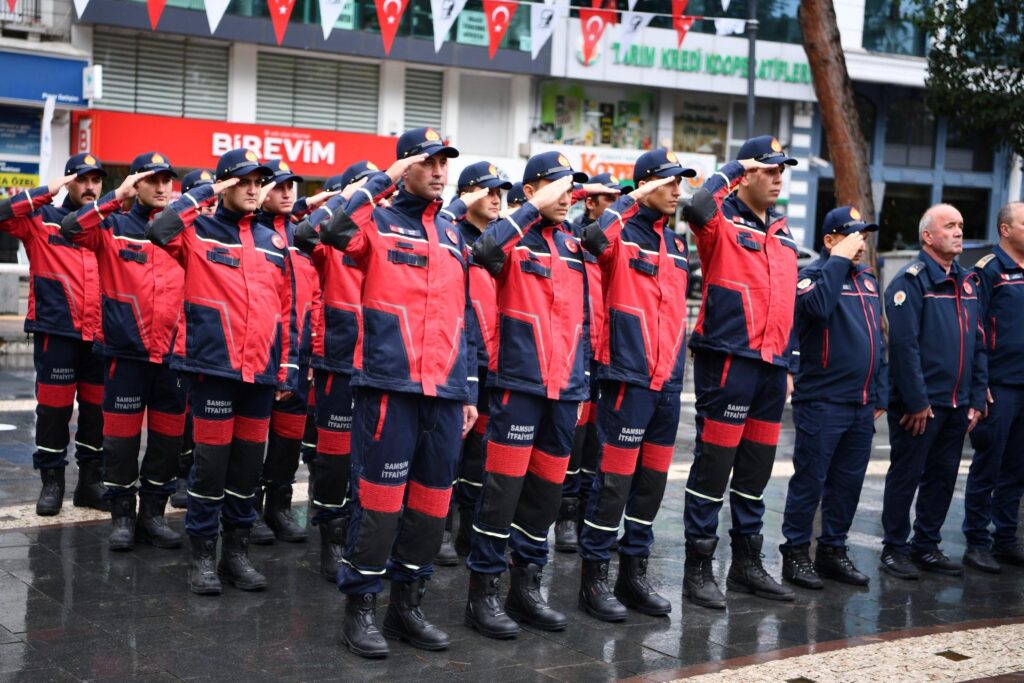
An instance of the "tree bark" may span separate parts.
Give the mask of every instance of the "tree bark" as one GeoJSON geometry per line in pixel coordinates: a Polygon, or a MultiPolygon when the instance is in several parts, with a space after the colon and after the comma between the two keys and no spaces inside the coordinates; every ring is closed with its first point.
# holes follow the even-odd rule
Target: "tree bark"
{"type": "MultiPolygon", "coordinates": [[[[801,0],[798,12],[798,16],[824,130],[827,137],[835,181],[835,194],[837,205],[852,205],[858,208],[867,222],[875,222],[876,216],[872,193],[866,142],[862,133],[852,85],[848,73],[832,0],[801,0]]],[[[869,264],[875,268],[876,239],[869,239],[866,257],[869,264]]]]}

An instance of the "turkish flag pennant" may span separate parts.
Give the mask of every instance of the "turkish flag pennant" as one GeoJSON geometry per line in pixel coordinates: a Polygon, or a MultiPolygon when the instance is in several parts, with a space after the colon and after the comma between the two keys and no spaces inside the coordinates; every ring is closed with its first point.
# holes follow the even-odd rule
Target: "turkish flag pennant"
{"type": "Polygon", "coordinates": [[[268,7],[273,25],[277,44],[281,45],[288,26],[289,19],[295,4],[295,0],[268,0],[268,7]]]}
{"type": "Polygon", "coordinates": [[[493,59],[510,25],[512,18],[519,4],[516,0],[482,0],[487,23],[489,42],[489,58],[493,59]]]}
{"type": "Polygon", "coordinates": [[[17,0],[7,0],[7,5],[10,13],[14,13],[17,0]]]}
{"type": "Polygon", "coordinates": [[[591,0],[591,7],[595,9],[604,9],[610,12],[608,24],[618,25],[618,21],[617,4],[616,0],[591,0]]]}
{"type": "MultiPolygon", "coordinates": [[[[166,0],[147,0],[147,5],[148,15],[152,30],[155,31],[163,11],[166,4],[166,0]]],[[[12,0],[8,0],[9,4],[11,4],[12,0]]]]}
{"type": "Polygon", "coordinates": [[[595,56],[597,46],[607,26],[614,23],[614,12],[606,9],[586,8],[579,8],[579,16],[583,41],[583,59],[585,65],[589,65],[595,56]]]}
{"type": "Polygon", "coordinates": [[[375,0],[378,20],[380,27],[385,53],[389,55],[402,16],[408,5],[409,0],[375,0]]]}
{"type": "Polygon", "coordinates": [[[672,15],[673,27],[677,34],[677,48],[680,47],[687,33],[690,29],[695,21],[694,17],[683,16],[689,0],[672,0],[672,15]]]}

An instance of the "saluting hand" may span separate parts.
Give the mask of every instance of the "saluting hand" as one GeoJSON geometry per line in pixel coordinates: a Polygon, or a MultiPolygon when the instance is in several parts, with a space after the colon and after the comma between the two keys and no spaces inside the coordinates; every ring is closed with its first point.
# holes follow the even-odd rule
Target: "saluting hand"
{"type": "Polygon", "coordinates": [[[927,407],[918,412],[905,414],[900,418],[899,425],[915,436],[919,436],[925,433],[928,419],[933,418],[934,414],[929,405],[927,407]]]}
{"type": "Polygon", "coordinates": [[[407,169],[414,164],[421,162],[428,158],[428,155],[424,153],[410,156],[396,160],[387,170],[386,173],[393,183],[397,183],[407,169]]]}
{"type": "Polygon", "coordinates": [[[119,187],[115,191],[115,196],[118,200],[122,200],[133,197],[138,193],[135,186],[139,181],[148,176],[153,175],[153,170],[140,172],[127,176],[119,187]]]}
{"type": "Polygon", "coordinates": [[[343,200],[348,201],[360,188],[364,186],[366,182],[366,178],[365,177],[355,182],[351,183],[342,190],[341,189],[340,195],[343,200]]]}
{"type": "Polygon", "coordinates": [[[585,183],[580,187],[586,191],[587,195],[620,195],[622,190],[610,188],[600,183],[585,183]]]}
{"type": "Polygon", "coordinates": [[[860,231],[847,236],[838,243],[833,246],[830,251],[831,255],[845,258],[852,261],[863,247],[865,243],[865,236],[860,231]]]}
{"type": "Polygon", "coordinates": [[[674,182],[678,182],[677,177],[671,176],[672,177],[661,178],[641,185],[629,193],[629,196],[638,202],[651,194],[661,186],[674,182]]]}
{"type": "Polygon", "coordinates": [[[546,209],[557,206],[562,197],[571,190],[572,183],[572,179],[571,175],[567,175],[542,187],[535,192],[529,201],[535,208],[542,212],[546,209]]]}
{"type": "Polygon", "coordinates": [[[323,191],[307,198],[306,202],[308,209],[315,209],[320,207],[325,201],[331,197],[339,194],[341,190],[335,190],[333,191],[323,191]]]}
{"type": "Polygon", "coordinates": [[[475,191],[465,194],[460,197],[467,208],[468,209],[489,194],[489,189],[485,188],[482,188],[475,191]]]}
{"type": "Polygon", "coordinates": [[[737,161],[748,171],[754,169],[768,169],[773,168],[776,164],[766,164],[751,158],[752,159],[741,159],[737,161]]]}
{"type": "Polygon", "coordinates": [[[239,180],[238,178],[230,178],[216,182],[212,186],[215,195],[219,195],[226,189],[238,184],[239,180]]]}
{"type": "Polygon", "coordinates": [[[261,186],[259,196],[259,206],[262,206],[266,199],[269,195],[272,190],[276,185],[276,181],[270,181],[261,186]]]}
{"type": "Polygon", "coordinates": [[[48,185],[48,191],[50,195],[54,195],[69,183],[76,178],[76,174],[71,174],[66,176],[52,180],[48,185]]]}

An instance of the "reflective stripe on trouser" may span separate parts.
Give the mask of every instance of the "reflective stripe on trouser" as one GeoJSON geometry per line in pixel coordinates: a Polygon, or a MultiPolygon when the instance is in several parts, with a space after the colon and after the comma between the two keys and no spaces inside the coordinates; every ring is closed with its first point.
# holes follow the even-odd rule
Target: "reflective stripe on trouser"
{"type": "Polygon", "coordinates": [[[432,575],[434,558],[441,544],[457,464],[463,417],[462,402],[416,394],[384,391],[360,386],[355,395],[352,449],[351,513],[346,552],[338,577],[339,590],[347,594],[380,593],[385,575],[392,581],[411,582],[432,575]]]}
{"type": "Polygon", "coordinates": [[[890,466],[886,475],[882,509],[883,543],[902,552],[906,551],[911,530],[910,509],[916,494],[915,517],[911,547],[925,552],[937,549],[942,540],[940,531],[953,496],[968,424],[966,408],[932,407],[934,417],[928,420],[924,434],[916,437],[900,425],[899,421],[905,413],[901,405],[891,406],[887,415],[890,438],[890,466]]]}
{"type": "Polygon", "coordinates": [[[478,418],[472,429],[463,442],[454,494],[459,509],[475,510],[482,488],[483,474],[483,441],[489,419],[489,390],[486,385],[487,379],[487,367],[478,367],[479,386],[477,406],[478,418]]]}
{"type": "Polygon", "coordinates": [[[546,564],[548,555],[547,534],[557,515],[579,404],[572,401],[559,401],[513,391],[491,388],[490,413],[484,444],[484,466],[483,487],[474,517],[468,566],[472,571],[490,574],[502,573],[506,565],[503,552],[508,544],[514,564],[546,564]]]}
{"type": "Polygon", "coordinates": [[[687,539],[717,538],[718,515],[728,486],[732,521],[731,535],[742,536],[760,533],[764,511],[763,492],[771,475],[786,398],[787,369],[760,361],[712,351],[698,350],[694,355],[694,382],[696,398],[696,438],[693,461],[686,487],[684,525],[687,539]]]}
{"type": "Polygon", "coordinates": [[[254,497],[261,473],[264,447],[268,432],[275,387],[215,377],[196,375],[190,379],[190,404],[192,408],[194,437],[193,464],[189,477],[185,527],[188,535],[206,538],[214,538],[222,521],[226,528],[250,527],[255,521],[254,497]]]}
{"type": "Polygon", "coordinates": [[[104,373],[103,405],[104,425],[104,474],[105,496],[134,495],[137,488],[169,495],[174,492],[185,422],[185,390],[175,371],[165,364],[121,358],[104,358],[104,373]],[[143,417],[147,418],[147,447],[140,467],[139,457],[143,417]]]}
{"type": "Polygon", "coordinates": [[[796,432],[793,460],[794,473],[789,481],[782,529],[786,540],[784,546],[800,546],[809,544],[813,533],[814,519],[820,502],[821,510],[821,532],[817,544],[836,547],[844,546],[858,503],[870,455],[874,428],[874,407],[870,405],[840,404],[821,401],[799,401],[792,404],[793,419],[796,432]]]}
{"type": "Polygon", "coordinates": [[[580,531],[580,552],[584,560],[607,561],[611,556],[610,548],[615,539],[619,524],[625,514],[624,533],[619,543],[619,553],[647,558],[654,540],[653,523],[662,501],[673,453],[680,412],[680,395],[678,391],[657,391],[621,382],[604,382],[598,406],[598,433],[603,445],[598,474],[589,497],[584,523],[580,531]]]}
{"type": "Polygon", "coordinates": [[[293,484],[298,466],[302,441],[306,428],[309,385],[307,367],[300,367],[298,374],[299,388],[287,398],[273,403],[266,453],[261,480],[265,486],[270,487],[293,484]]]}
{"type": "Polygon", "coordinates": [[[39,333],[34,335],[33,357],[36,374],[36,450],[33,455],[33,464],[36,469],[62,468],[67,464],[66,456],[70,438],[69,424],[74,410],[74,398],[78,395],[78,411],[75,458],[79,463],[100,459],[102,455],[102,412],[100,406],[102,395],[102,363],[92,352],[92,343],[68,337],[39,333]]]}
{"type": "Polygon", "coordinates": [[[970,548],[1006,547],[1016,543],[1021,498],[1024,491],[1024,387],[999,385],[991,385],[990,390],[994,399],[984,420],[980,421],[969,436],[974,450],[964,494],[965,512],[962,529],[970,548]],[[989,532],[990,524],[994,525],[994,535],[989,532]]]}
{"type": "Polygon", "coordinates": [[[314,384],[315,389],[317,434],[312,503],[316,511],[313,520],[314,525],[321,520],[343,516],[347,510],[350,490],[352,421],[353,409],[353,396],[350,384],[351,375],[316,369],[314,384]]]}

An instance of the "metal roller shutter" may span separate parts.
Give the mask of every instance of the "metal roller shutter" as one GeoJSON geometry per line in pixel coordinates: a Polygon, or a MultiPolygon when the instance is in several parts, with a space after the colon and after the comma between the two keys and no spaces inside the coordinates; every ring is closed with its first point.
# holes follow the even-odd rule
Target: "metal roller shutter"
{"type": "Polygon", "coordinates": [[[338,88],[339,96],[335,102],[337,113],[336,127],[340,130],[345,130],[370,133],[378,133],[379,93],[379,65],[350,62],[340,62],[338,72],[338,88]]]}
{"type": "Polygon", "coordinates": [[[431,71],[412,69],[407,69],[405,83],[404,128],[428,127],[441,128],[442,118],[443,94],[443,73],[439,71],[431,71]]]}
{"type": "Polygon", "coordinates": [[[94,101],[94,106],[99,109],[131,112],[135,112],[135,99],[137,39],[136,35],[104,31],[96,27],[94,31],[93,57],[94,63],[103,65],[103,98],[94,101]]]}

